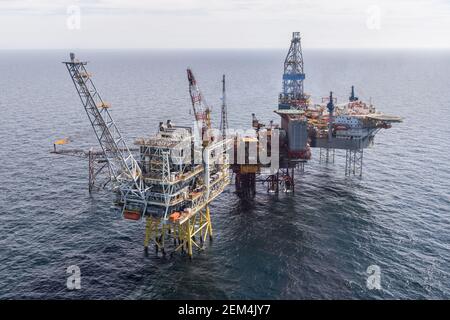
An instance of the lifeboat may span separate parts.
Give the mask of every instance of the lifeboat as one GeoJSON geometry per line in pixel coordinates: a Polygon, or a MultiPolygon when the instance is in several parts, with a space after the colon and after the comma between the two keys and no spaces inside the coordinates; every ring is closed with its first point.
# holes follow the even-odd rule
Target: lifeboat
{"type": "Polygon", "coordinates": [[[139,221],[141,217],[141,213],[137,211],[128,210],[124,210],[124,211],[123,215],[125,219],[137,221],[138,219],[139,221]]]}
{"type": "Polygon", "coordinates": [[[334,128],[336,131],[348,130],[348,126],[344,125],[335,125],[334,128]]]}

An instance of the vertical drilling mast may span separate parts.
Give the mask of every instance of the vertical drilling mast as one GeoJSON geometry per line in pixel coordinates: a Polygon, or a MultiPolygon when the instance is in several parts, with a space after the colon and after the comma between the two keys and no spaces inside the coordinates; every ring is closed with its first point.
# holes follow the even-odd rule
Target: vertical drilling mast
{"type": "Polygon", "coordinates": [[[303,66],[303,58],[301,46],[301,38],[299,32],[293,32],[293,35],[290,47],[284,63],[283,86],[283,91],[280,95],[279,100],[279,109],[303,108],[306,107],[308,100],[308,96],[304,94],[303,81],[305,77],[303,66]]]}
{"type": "Polygon", "coordinates": [[[226,92],[225,79],[225,75],[223,75],[222,84],[222,99],[221,116],[220,129],[222,133],[223,139],[227,138],[226,137],[226,132],[228,128],[227,108],[226,101],[226,92]]]}
{"type": "Polygon", "coordinates": [[[123,199],[128,199],[144,203],[145,199],[141,170],[137,162],[131,153],[120,133],[108,110],[110,105],[103,101],[94,84],[89,73],[86,69],[87,62],[81,62],[75,59],[75,55],[71,53],[69,62],[64,62],[71,77],[81,101],[90,121],[108,164],[112,182],[118,185],[123,199]]]}

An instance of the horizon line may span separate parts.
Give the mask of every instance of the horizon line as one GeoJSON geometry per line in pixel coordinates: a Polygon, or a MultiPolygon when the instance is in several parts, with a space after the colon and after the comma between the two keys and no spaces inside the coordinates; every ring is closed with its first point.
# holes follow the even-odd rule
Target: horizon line
{"type": "MultiPolygon", "coordinates": [[[[195,48],[183,47],[178,48],[172,47],[136,47],[116,48],[112,47],[100,48],[83,48],[80,47],[76,48],[0,48],[0,51],[4,51],[21,50],[25,51],[34,50],[52,50],[56,51],[71,50],[286,50],[285,47],[274,48],[260,47],[196,47],[195,48]]],[[[314,50],[421,50],[425,51],[434,50],[450,50],[450,46],[448,47],[311,47],[303,48],[303,51],[314,50]]]]}

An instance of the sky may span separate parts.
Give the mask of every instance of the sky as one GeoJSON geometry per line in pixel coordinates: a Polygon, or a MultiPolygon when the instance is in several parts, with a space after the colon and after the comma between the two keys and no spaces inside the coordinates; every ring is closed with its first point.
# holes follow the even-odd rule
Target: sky
{"type": "Polygon", "coordinates": [[[284,48],[293,31],[301,31],[303,48],[450,48],[450,0],[258,0],[0,0],[0,49],[66,49],[70,48],[93,49],[132,48],[284,48]]]}

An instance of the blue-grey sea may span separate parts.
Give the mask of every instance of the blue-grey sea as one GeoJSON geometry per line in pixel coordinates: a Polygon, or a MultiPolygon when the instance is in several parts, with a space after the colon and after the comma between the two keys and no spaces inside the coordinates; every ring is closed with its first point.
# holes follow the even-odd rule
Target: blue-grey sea
{"type": "MultiPolygon", "coordinates": [[[[68,60],[69,51],[0,51],[0,298],[59,299],[255,299],[450,299],[450,51],[305,50],[305,89],[317,102],[332,89],[340,102],[346,102],[352,84],[360,98],[374,103],[379,111],[404,117],[404,122],[379,133],[372,148],[365,150],[363,177],[345,177],[343,152],[336,151],[336,164],[319,163],[318,150],[313,150],[313,158],[306,166],[304,175],[296,175],[296,190],[294,194],[269,195],[261,185],[253,201],[243,202],[237,197],[232,184],[211,207],[215,240],[205,251],[195,254],[192,261],[181,255],[163,257],[143,252],[144,222],[124,221],[112,205],[113,195],[107,189],[89,195],[87,160],[50,153],[54,140],[69,136],[71,148],[87,148],[99,146],[62,60],[68,60]],[[71,291],[66,286],[69,265],[79,265],[81,272],[81,289],[71,291]],[[367,287],[367,267],[377,265],[380,271],[380,289],[367,287]]],[[[213,107],[213,124],[218,128],[222,73],[227,75],[227,93],[230,128],[250,128],[252,111],[256,113],[261,121],[279,120],[275,112],[286,50],[179,50],[101,51],[79,50],[76,56],[89,61],[88,67],[104,100],[112,104],[111,112],[128,144],[132,145],[134,138],[154,133],[159,122],[168,119],[179,125],[193,124],[185,68],[192,67],[206,99],[213,107]]]]}

